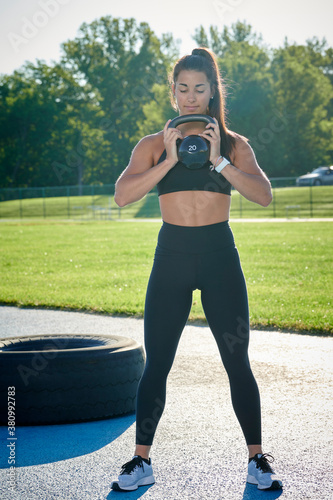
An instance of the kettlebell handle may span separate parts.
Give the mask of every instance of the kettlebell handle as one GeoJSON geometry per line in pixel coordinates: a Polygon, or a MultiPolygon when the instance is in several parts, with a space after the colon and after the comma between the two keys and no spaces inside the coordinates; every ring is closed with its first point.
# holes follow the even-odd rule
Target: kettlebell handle
{"type": "Polygon", "coordinates": [[[213,119],[213,118],[208,115],[200,114],[191,114],[189,115],[181,115],[175,118],[169,123],[168,128],[172,128],[171,127],[175,128],[180,125],[184,123],[195,122],[204,122],[208,124],[211,123],[215,123],[213,119]]]}

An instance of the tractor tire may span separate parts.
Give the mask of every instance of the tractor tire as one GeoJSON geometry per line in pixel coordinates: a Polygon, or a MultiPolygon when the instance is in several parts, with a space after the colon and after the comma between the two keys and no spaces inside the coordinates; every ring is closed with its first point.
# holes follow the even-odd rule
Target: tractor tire
{"type": "Polygon", "coordinates": [[[57,424],[88,421],[108,418],[134,412],[137,387],[143,372],[145,361],[143,348],[135,341],[126,337],[102,335],[82,335],[56,334],[25,337],[13,337],[0,340],[0,425],[11,427],[19,425],[57,424]]]}

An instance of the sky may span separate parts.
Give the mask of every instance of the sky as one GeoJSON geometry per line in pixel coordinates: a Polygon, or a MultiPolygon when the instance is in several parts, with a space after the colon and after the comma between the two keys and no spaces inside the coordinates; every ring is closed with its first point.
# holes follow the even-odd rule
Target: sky
{"type": "Polygon", "coordinates": [[[180,39],[180,55],[189,53],[196,45],[192,38],[196,28],[202,25],[207,29],[213,25],[222,30],[225,25],[229,26],[238,21],[244,21],[251,25],[257,34],[261,34],[265,43],[272,48],[282,46],[286,37],[289,41],[304,44],[307,39],[315,37],[321,39],[325,37],[329,45],[333,47],[333,0],[168,0],[164,2],[147,0],[0,0],[0,73],[10,74],[27,61],[35,62],[39,58],[49,64],[60,59],[61,51],[61,43],[74,38],[83,22],[89,23],[105,15],[123,18],[135,18],[138,22],[147,22],[158,37],[163,33],[172,33],[175,39],[180,39]]]}

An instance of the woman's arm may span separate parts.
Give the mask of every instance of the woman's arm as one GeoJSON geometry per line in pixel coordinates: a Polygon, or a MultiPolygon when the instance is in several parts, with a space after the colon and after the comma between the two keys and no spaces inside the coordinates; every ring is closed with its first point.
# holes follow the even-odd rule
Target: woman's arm
{"type": "MultiPolygon", "coordinates": [[[[242,196],[251,201],[259,204],[263,206],[268,206],[272,200],[271,186],[267,177],[257,163],[254,153],[252,149],[245,139],[235,133],[235,140],[236,142],[231,155],[232,164],[225,166],[222,171],[223,176],[237,189],[242,196]]],[[[215,166],[220,154],[220,145],[221,143],[220,132],[217,120],[214,118],[215,124],[208,124],[203,134],[198,134],[210,141],[211,147],[211,153],[210,157],[211,163],[215,166]]]]}
{"type": "Polygon", "coordinates": [[[139,200],[145,196],[164,176],[172,166],[169,160],[165,160],[154,168],[153,148],[154,144],[153,138],[148,136],[142,139],[133,150],[129,164],[117,180],[115,187],[115,194],[114,199],[118,206],[122,207],[139,200]]]}
{"type": "Polygon", "coordinates": [[[177,155],[176,142],[177,138],[181,137],[181,133],[176,129],[172,128],[168,129],[169,119],[164,128],[162,141],[160,134],[145,137],[137,144],[132,153],[129,164],[117,180],[115,187],[115,195],[114,199],[118,206],[122,207],[139,200],[145,196],[166,174],[178,161],[177,155]],[[163,141],[167,154],[164,161],[154,167],[154,153],[163,146],[163,141]]]}
{"type": "Polygon", "coordinates": [[[251,146],[242,138],[238,136],[236,139],[236,144],[232,156],[232,164],[227,165],[222,171],[223,175],[242,196],[251,201],[259,204],[263,206],[267,206],[271,203],[272,199],[271,185],[269,180],[258,164],[251,146]]]}

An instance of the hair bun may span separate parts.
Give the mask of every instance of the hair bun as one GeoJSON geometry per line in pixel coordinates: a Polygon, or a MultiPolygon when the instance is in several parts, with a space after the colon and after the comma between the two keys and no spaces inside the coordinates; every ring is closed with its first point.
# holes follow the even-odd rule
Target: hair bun
{"type": "Polygon", "coordinates": [[[202,52],[200,48],[195,48],[194,50],[193,48],[191,55],[193,55],[202,56],[202,55],[201,51],[202,52]]]}
{"type": "Polygon", "coordinates": [[[204,59],[209,59],[211,62],[213,58],[210,52],[207,48],[196,48],[192,50],[192,54],[190,55],[200,56],[206,58],[204,59]]]}

